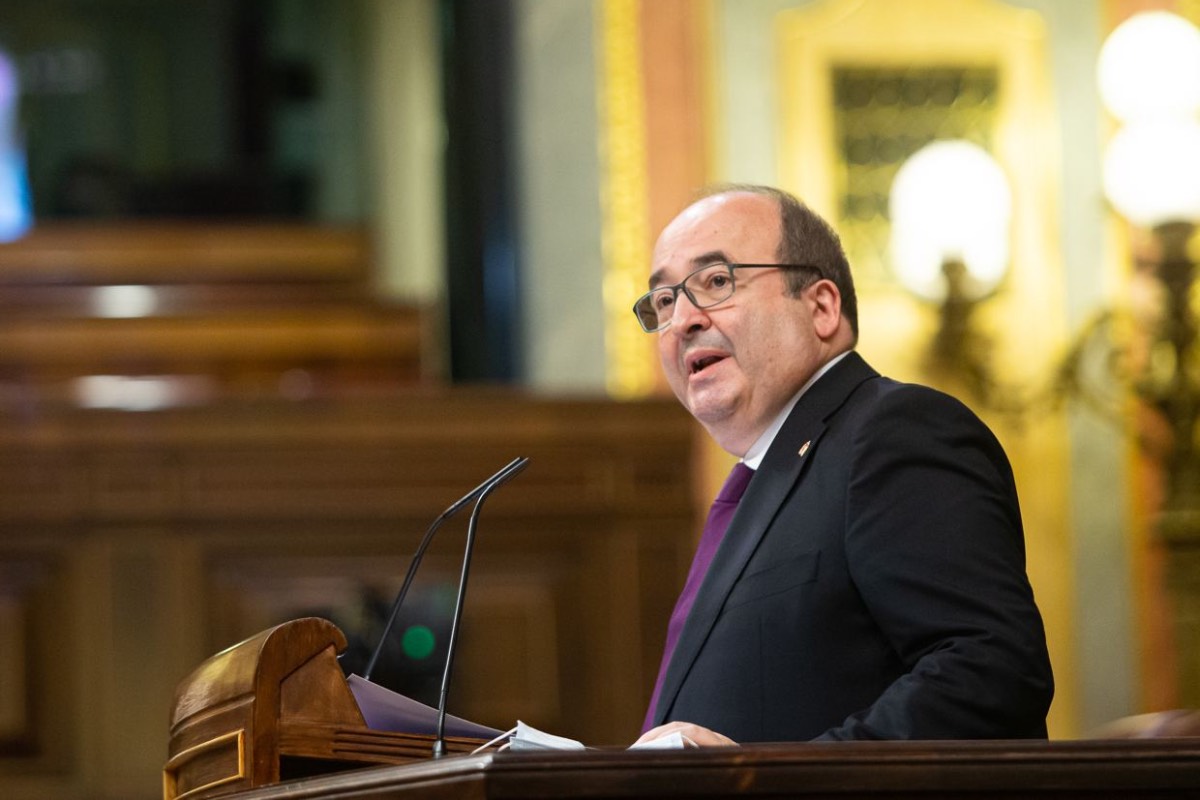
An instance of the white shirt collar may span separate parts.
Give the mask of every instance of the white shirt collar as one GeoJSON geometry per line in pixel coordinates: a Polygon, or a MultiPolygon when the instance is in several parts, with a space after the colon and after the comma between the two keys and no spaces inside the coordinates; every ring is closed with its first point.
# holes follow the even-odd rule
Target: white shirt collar
{"type": "Polygon", "coordinates": [[[851,351],[846,351],[831,359],[818,370],[785,405],[777,416],[763,433],[747,451],[741,461],[749,467],[757,471],[771,444],[798,401],[813,384],[851,351]]]}

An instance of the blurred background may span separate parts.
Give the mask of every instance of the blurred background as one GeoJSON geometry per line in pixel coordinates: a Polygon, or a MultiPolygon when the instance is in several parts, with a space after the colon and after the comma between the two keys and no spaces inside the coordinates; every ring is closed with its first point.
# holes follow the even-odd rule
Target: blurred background
{"type": "MultiPolygon", "coordinates": [[[[773,183],[798,194],[840,230],[859,283],[863,355],[883,373],[949,390],[987,419],[1011,456],[1021,495],[1031,579],[1045,619],[1059,689],[1049,718],[1052,738],[1080,738],[1129,715],[1200,705],[1200,370],[1195,222],[1200,216],[1200,3],[1189,0],[205,0],[0,0],[0,794],[13,798],[148,798],[160,795],[174,686],[207,656],[273,624],[310,614],[332,618],[351,641],[342,668],[361,672],[420,534],[442,508],[518,454],[532,457],[531,468],[495,495],[482,516],[450,711],[505,729],[517,719],[598,745],[635,739],[701,515],[730,463],[678,407],[657,374],[653,344],[631,317],[658,230],[707,183],[773,183]]],[[[441,532],[373,679],[428,702],[435,698],[466,522],[441,532]]]]}

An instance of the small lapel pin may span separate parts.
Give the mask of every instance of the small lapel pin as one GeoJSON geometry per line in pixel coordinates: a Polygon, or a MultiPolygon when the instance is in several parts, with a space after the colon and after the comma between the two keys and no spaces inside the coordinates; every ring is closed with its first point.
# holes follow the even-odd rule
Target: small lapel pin
{"type": "Polygon", "coordinates": [[[801,446],[798,452],[798,456],[802,457],[806,454],[810,446],[812,440],[808,440],[801,446]]]}

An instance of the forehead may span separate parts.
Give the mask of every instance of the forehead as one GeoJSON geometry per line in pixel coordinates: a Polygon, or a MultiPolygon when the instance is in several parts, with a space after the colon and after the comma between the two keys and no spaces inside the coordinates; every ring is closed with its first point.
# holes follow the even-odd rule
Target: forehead
{"type": "Polygon", "coordinates": [[[780,214],[778,202],[773,197],[743,192],[734,192],[703,198],[687,208],[668,225],[660,236],[653,252],[651,284],[656,283],[667,277],[677,280],[692,269],[714,260],[722,260],[749,263],[770,263],[775,259],[780,243],[780,214]]]}

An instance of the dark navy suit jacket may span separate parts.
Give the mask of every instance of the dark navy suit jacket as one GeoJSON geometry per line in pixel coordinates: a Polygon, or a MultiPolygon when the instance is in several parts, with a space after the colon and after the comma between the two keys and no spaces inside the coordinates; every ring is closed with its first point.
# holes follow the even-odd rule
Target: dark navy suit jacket
{"type": "Polygon", "coordinates": [[[895,738],[906,739],[1043,737],[1054,685],[1041,620],[1026,576],[1023,531],[1013,477],[1004,451],[984,424],[961,403],[935,390],[885,379],[852,352],[807,390],[774,440],[741,501],[682,632],[664,682],[654,724],[684,719],[744,742],[895,738]]]}

